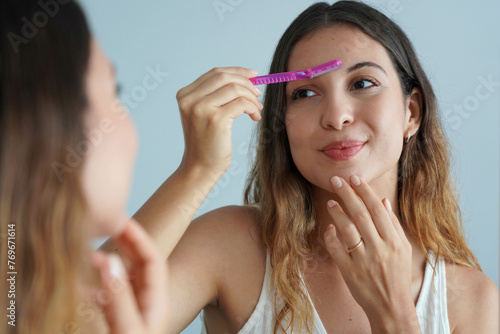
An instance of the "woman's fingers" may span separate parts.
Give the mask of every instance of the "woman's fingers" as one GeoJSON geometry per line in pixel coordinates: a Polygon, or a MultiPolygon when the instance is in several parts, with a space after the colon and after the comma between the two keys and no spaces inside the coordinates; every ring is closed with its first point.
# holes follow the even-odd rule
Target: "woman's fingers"
{"type": "Polygon", "coordinates": [[[255,95],[246,88],[234,83],[231,83],[214,92],[207,96],[204,103],[207,105],[218,106],[222,108],[234,102],[240,105],[244,102],[245,103],[239,111],[231,113],[231,118],[236,118],[242,113],[246,113],[254,120],[260,120],[260,111],[263,107],[262,104],[255,95]]]}
{"type": "Polygon", "coordinates": [[[166,267],[158,251],[144,230],[135,220],[131,219],[126,226],[121,234],[113,238],[129,263],[127,271],[121,260],[117,255],[110,255],[97,251],[92,254],[92,262],[100,271],[102,290],[98,293],[106,295],[105,301],[96,298],[97,302],[101,304],[112,333],[138,333],[159,334],[166,330],[167,300],[166,267]]]}
{"type": "Polygon", "coordinates": [[[138,266],[143,265],[143,263],[154,260],[157,255],[157,250],[144,229],[132,218],[127,223],[121,234],[113,237],[113,240],[123,247],[123,252],[132,263],[133,265],[138,266]]]}
{"type": "Polygon", "coordinates": [[[217,90],[227,85],[235,83],[245,88],[255,96],[261,96],[261,90],[251,82],[248,77],[233,73],[224,71],[226,70],[221,68],[221,71],[215,73],[211,76],[207,78],[196,88],[197,92],[200,96],[204,96],[208,95],[217,90]]]}
{"type": "Polygon", "coordinates": [[[196,112],[209,113],[211,109],[221,107],[238,98],[245,98],[249,101],[255,104],[258,110],[262,109],[262,104],[257,97],[261,95],[261,91],[250,82],[247,77],[229,72],[224,72],[225,69],[220,69],[206,78],[199,84],[195,85],[195,89],[189,86],[180,90],[178,94],[178,100],[181,112],[186,113],[196,112]]]}
{"type": "Polygon", "coordinates": [[[190,94],[195,93],[199,96],[205,96],[226,85],[232,82],[236,82],[245,87],[251,92],[252,92],[257,96],[261,95],[260,91],[248,78],[254,77],[257,73],[245,68],[237,67],[226,67],[224,68],[215,68],[206,73],[201,76],[191,84],[179,90],[177,96],[178,100],[190,94]]]}
{"type": "Polygon", "coordinates": [[[395,231],[390,221],[390,216],[387,209],[374,192],[369,185],[360,178],[354,175],[350,179],[352,187],[363,202],[371,217],[380,237],[385,240],[394,237],[394,233],[395,231]]]}
{"type": "Polygon", "coordinates": [[[391,219],[392,225],[393,225],[396,232],[402,240],[407,240],[406,235],[398,219],[394,213],[392,209],[392,206],[390,202],[387,198],[384,198],[383,203],[391,219]]]}
{"type": "Polygon", "coordinates": [[[346,247],[342,242],[337,232],[335,225],[331,224],[327,228],[324,234],[325,243],[327,250],[335,261],[335,262],[340,264],[339,268],[344,268],[347,263],[347,259],[349,255],[346,251],[346,247]]]}
{"type": "MultiPolygon", "coordinates": [[[[393,212],[390,203],[387,199],[380,201],[369,185],[356,176],[351,176],[349,185],[343,178],[333,177],[331,180],[332,185],[343,204],[343,208],[336,202],[331,199],[328,203],[328,211],[336,227],[337,236],[344,247],[347,251],[358,245],[363,248],[370,247],[376,247],[381,241],[387,241],[395,246],[400,244],[400,241],[407,241],[404,231],[396,216],[393,212]]],[[[356,252],[360,251],[356,247],[356,252]]]]}
{"type": "MultiPolygon", "coordinates": [[[[377,242],[378,233],[373,223],[371,215],[362,199],[356,193],[350,185],[342,178],[336,176],[331,179],[332,185],[336,193],[343,202],[343,210],[354,220],[350,222],[355,224],[364,240],[370,243],[377,242]]],[[[355,244],[359,241],[359,237],[355,240],[348,240],[355,244]]],[[[340,232],[343,236],[342,230],[340,232]]]]}
{"type": "Polygon", "coordinates": [[[334,232],[335,230],[335,235],[343,246],[344,252],[348,249],[356,245],[360,240],[362,236],[360,232],[356,226],[345,213],[338,203],[332,200],[327,203],[328,207],[328,211],[334,223],[335,227],[334,232]]]}
{"type": "Polygon", "coordinates": [[[128,280],[125,268],[119,257],[115,254],[107,255],[99,251],[95,251],[92,255],[92,261],[95,267],[99,270],[102,289],[96,294],[95,299],[97,303],[102,309],[110,329],[110,334],[136,333],[142,329],[142,320],[138,309],[133,290],[128,280]]]}
{"type": "Polygon", "coordinates": [[[239,116],[243,113],[248,114],[251,119],[258,122],[261,118],[260,110],[251,102],[246,99],[242,98],[237,98],[227,104],[223,107],[221,109],[225,115],[232,119],[234,119],[239,116]]]}
{"type": "Polygon", "coordinates": [[[191,84],[186,87],[187,88],[186,92],[191,92],[189,91],[195,90],[210,77],[223,72],[235,74],[247,78],[255,77],[258,73],[256,70],[239,67],[216,67],[207,72],[202,75],[191,84]]]}
{"type": "Polygon", "coordinates": [[[144,318],[148,323],[160,321],[161,313],[166,311],[166,268],[156,248],[145,231],[135,220],[131,219],[125,228],[122,234],[115,239],[123,253],[131,261],[131,283],[136,295],[137,304],[142,313],[144,318]]]}

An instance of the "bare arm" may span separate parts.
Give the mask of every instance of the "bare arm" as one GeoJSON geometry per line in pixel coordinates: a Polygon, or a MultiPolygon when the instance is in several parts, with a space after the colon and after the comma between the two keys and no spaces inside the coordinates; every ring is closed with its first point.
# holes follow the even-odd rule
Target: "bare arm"
{"type": "MultiPolygon", "coordinates": [[[[189,224],[196,212],[214,185],[229,167],[231,160],[231,132],[234,119],[245,112],[255,121],[259,120],[262,105],[257,98],[260,94],[249,80],[255,73],[243,68],[216,68],[203,75],[190,85],[180,90],[177,95],[185,138],[185,151],[179,169],[163,183],[160,187],[137,212],[134,217],[142,226],[161,252],[161,261],[166,261],[165,268],[167,272],[166,297],[168,305],[163,315],[169,326],[169,333],[177,333],[186,327],[207,304],[217,304],[217,285],[221,255],[221,236],[225,233],[216,225],[222,220],[216,215],[198,219],[201,223],[189,224]]],[[[127,248],[108,240],[100,250],[127,254],[127,248]]],[[[161,297],[150,295],[152,301],[161,297]]]]}
{"type": "MultiPolygon", "coordinates": [[[[231,130],[233,120],[245,112],[255,121],[260,120],[261,102],[256,98],[261,94],[248,79],[256,74],[244,68],[232,68],[216,68],[204,74],[190,85],[179,90],[177,97],[182,120],[185,140],[185,152],[180,166],[158,189],[136,213],[134,217],[147,231],[159,248],[163,256],[166,260],[186,230],[201,204],[219,179],[229,167],[231,160],[231,130]]],[[[111,252],[119,252],[119,248],[109,240],[100,249],[111,252]]]]}
{"type": "MultiPolygon", "coordinates": [[[[134,215],[133,218],[139,222],[152,238],[160,251],[163,258],[166,260],[186,230],[204,200],[218,180],[220,176],[214,173],[210,174],[200,169],[193,168],[189,169],[180,167],[162,184],[134,215]]],[[[119,252],[119,247],[109,239],[100,249],[107,252],[119,252]]]]}

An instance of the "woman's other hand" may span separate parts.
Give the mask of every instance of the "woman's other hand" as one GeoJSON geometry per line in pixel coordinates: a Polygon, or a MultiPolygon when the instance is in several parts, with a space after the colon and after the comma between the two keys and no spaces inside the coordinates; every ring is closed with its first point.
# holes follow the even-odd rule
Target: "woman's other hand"
{"type": "Polygon", "coordinates": [[[119,246],[122,254],[126,257],[127,265],[125,266],[118,255],[105,253],[101,251],[94,251],[92,255],[92,263],[100,271],[101,290],[95,292],[94,298],[102,309],[106,318],[111,334],[162,334],[167,332],[168,317],[167,276],[165,263],[156,247],[144,230],[135,220],[131,219],[121,234],[111,239],[119,246]]]}

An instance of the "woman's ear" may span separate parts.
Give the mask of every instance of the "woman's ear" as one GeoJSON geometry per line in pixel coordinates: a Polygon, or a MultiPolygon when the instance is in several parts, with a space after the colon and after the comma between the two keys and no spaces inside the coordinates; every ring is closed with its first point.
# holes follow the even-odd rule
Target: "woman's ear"
{"type": "Polygon", "coordinates": [[[406,105],[405,116],[406,126],[405,135],[409,130],[412,137],[416,132],[417,132],[420,126],[422,117],[422,110],[423,104],[421,90],[415,87],[412,90],[410,94],[406,99],[406,105]]]}

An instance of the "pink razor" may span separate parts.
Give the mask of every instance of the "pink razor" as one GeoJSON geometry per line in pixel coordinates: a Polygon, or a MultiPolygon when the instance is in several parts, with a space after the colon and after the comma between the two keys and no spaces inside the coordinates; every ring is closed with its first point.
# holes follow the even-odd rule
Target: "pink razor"
{"type": "Polygon", "coordinates": [[[254,85],[258,85],[278,83],[292,81],[297,80],[310,79],[338,68],[342,66],[342,63],[340,59],[334,60],[315,67],[313,67],[303,71],[299,71],[285,72],[259,76],[249,79],[254,85]]]}

